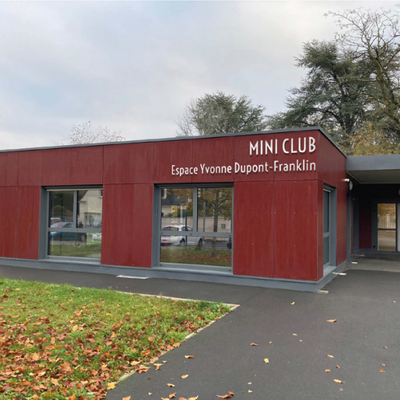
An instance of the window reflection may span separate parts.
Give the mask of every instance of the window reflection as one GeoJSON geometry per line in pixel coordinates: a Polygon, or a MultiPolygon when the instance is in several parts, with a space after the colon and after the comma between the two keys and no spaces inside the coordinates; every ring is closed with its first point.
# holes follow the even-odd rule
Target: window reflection
{"type": "Polygon", "coordinates": [[[77,198],[78,203],[77,208],[78,213],[77,216],[77,228],[96,227],[101,227],[102,223],[102,197],[101,190],[79,190],[77,198]]]}
{"type": "Polygon", "coordinates": [[[226,267],[231,267],[232,245],[230,238],[196,237],[166,236],[162,235],[161,239],[160,260],[163,263],[169,263],[195,265],[206,265],[226,267]]]}
{"type": "Polygon", "coordinates": [[[187,188],[163,188],[163,195],[161,201],[161,230],[165,227],[189,226],[193,227],[193,189],[187,188]]]}
{"type": "Polygon", "coordinates": [[[231,232],[232,206],[232,188],[198,188],[198,232],[231,232]]]}
{"type": "Polygon", "coordinates": [[[50,219],[49,222],[49,226],[53,226],[55,224],[65,222],[73,222],[73,211],[74,191],[51,191],[49,194],[49,215],[50,219]]]}

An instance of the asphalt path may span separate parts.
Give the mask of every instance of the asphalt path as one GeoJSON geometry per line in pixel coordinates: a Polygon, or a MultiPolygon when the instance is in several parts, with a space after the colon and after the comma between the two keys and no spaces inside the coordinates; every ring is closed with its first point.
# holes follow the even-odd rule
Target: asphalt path
{"type": "Polygon", "coordinates": [[[240,304],[237,309],[189,339],[178,348],[163,355],[159,360],[167,362],[156,372],[153,367],[146,373],[132,375],[108,393],[107,400],[119,400],[129,396],[135,400],[168,398],[170,394],[176,393],[176,399],[199,396],[199,400],[211,400],[232,391],[235,399],[267,399],[276,400],[327,399],[366,400],[371,399],[394,400],[400,398],[400,273],[351,270],[344,276],[339,276],[324,288],[330,293],[321,294],[196,282],[157,279],[139,280],[118,278],[106,275],[5,267],[0,267],[0,274],[5,277],[95,287],[109,287],[120,290],[195,299],[202,299],[240,304]],[[184,355],[194,355],[193,359],[186,359],[184,355]],[[174,388],[167,387],[167,383],[175,384],[174,388]],[[337,319],[337,322],[327,322],[331,319],[337,319]],[[181,375],[190,375],[182,380],[181,375]],[[344,382],[336,384],[335,379],[344,382]],[[252,341],[259,346],[251,346],[252,341]],[[270,363],[263,362],[266,357],[270,363]]]}

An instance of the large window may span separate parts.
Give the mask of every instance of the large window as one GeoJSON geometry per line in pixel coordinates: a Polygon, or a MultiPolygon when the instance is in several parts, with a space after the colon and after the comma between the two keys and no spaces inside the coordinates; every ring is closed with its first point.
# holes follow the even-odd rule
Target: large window
{"type": "Polygon", "coordinates": [[[87,188],[78,190],[70,189],[47,190],[48,202],[47,235],[47,256],[71,257],[99,259],[101,254],[102,199],[102,192],[101,188],[87,188]]]}
{"type": "Polygon", "coordinates": [[[171,265],[193,267],[205,266],[231,268],[232,260],[232,198],[233,188],[221,186],[215,187],[176,187],[159,187],[160,201],[160,216],[159,235],[160,243],[158,264],[163,265],[171,265]]]}

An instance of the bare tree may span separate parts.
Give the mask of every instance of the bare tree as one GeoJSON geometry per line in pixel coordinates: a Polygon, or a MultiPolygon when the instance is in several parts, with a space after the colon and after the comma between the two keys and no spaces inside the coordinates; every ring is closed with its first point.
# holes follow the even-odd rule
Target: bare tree
{"type": "Polygon", "coordinates": [[[63,145],[68,144],[86,144],[95,143],[116,142],[120,142],[126,139],[120,135],[120,132],[111,131],[108,127],[99,127],[95,130],[93,130],[92,125],[89,120],[81,125],[74,125],[71,129],[71,135],[66,138],[66,143],[62,143],[63,145]]]}
{"type": "Polygon", "coordinates": [[[377,11],[358,9],[341,12],[331,12],[327,14],[334,17],[336,23],[342,31],[336,35],[336,39],[352,55],[355,60],[363,62],[371,71],[369,78],[373,90],[369,92],[372,100],[376,103],[376,109],[390,120],[392,127],[400,136],[400,18],[399,10],[387,10],[381,9],[377,11]]]}

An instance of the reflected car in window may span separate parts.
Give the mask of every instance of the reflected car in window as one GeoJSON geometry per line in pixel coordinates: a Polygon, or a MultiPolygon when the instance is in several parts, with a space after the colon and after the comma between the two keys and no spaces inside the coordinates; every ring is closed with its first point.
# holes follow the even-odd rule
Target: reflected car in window
{"type": "Polygon", "coordinates": [[[162,228],[163,231],[169,231],[171,236],[161,236],[161,245],[164,246],[174,245],[177,246],[191,246],[202,247],[203,242],[203,238],[199,237],[187,236],[179,236],[179,232],[186,231],[193,231],[192,227],[185,225],[167,225],[162,228]]]}
{"type": "MultiPolygon", "coordinates": [[[[61,232],[57,231],[57,232],[52,231],[54,232],[50,232],[50,240],[53,241],[75,241],[79,242],[86,243],[87,238],[87,234],[83,232],[64,232],[66,231],[61,232]]],[[[64,229],[65,228],[73,228],[73,226],[72,222],[58,222],[50,225],[52,226],[50,228],[64,229]]]]}

